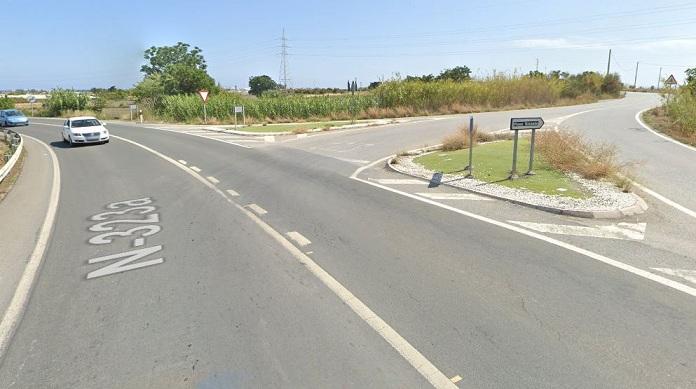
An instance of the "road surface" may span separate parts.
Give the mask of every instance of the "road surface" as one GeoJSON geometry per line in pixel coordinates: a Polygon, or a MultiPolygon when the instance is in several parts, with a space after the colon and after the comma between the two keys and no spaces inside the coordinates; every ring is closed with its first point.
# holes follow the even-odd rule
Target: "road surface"
{"type": "MultiPolygon", "coordinates": [[[[696,296],[589,256],[583,249],[693,288],[687,279],[657,272],[652,268],[696,269],[686,226],[694,221],[667,204],[647,197],[651,211],[628,221],[648,226],[643,240],[621,240],[553,235],[559,244],[497,225],[512,219],[556,223],[589,223],[495,201],[423,202],[407,195],[428,189],[396,184],[386,189],[359,181],[393,176],[374,161],[397,151],[435,143],[468,119],[460,116],[264,143],[220,141],[221,136],[157,130],[130,125],[109,125],[113,138],[109,145],[68,148],[60,141],[58,121],[45,119],[19,131],[48,143],[58,156],[62,181],[60,206],[41,272],[23,319],[0,365],[0,387],[140,388],[145,387],[429,387],[441,375],[459,387],[647,387],[696,387],[696,296]],[[143,257],[118,267],[112,264],[140,253],[143,257]],[[436,370],[430,377],[423,374],[425,361],[436,370]],[[108,234],[138,228],[124,237],[108,234]],[[125,265],[138,263],[143,267],[123,271],[125,265]],[[133,222],[107,223],[127,218],[133,222]]],[[[621,146],[622,157],[633,158],[633,146],[642,145],[645,159],[673,152],[671,145],[649,137],[632,118],[636,112],[658,102],[653,95],[630,95],[625,99],[580,106],[475,115],[483,128],[503,129],[511,115],[544,116],[549,122],[628,142],[621,146]]],[[[642,183],[693,209],[694,204],[679,192],[694,192],[694,173],[682,171],[679,182],[667,175],[646,174],[642,183]]],[[[685,153],[682,159],[656,159],[676,170],[696,160],[696,155],[685,153]]]]}

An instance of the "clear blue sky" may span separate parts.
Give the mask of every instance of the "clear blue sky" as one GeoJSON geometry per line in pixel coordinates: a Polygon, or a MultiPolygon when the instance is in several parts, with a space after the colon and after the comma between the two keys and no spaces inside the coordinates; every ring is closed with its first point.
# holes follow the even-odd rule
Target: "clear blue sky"
{"type": "Polygon", "coordinates": [[[0,60],[0,89],[65,87],[78,88],[117,86],[129,87],[143,78],[139,72],[143,50],[152,45],[167,45],[182,41],[201,47],[209,65],[209,73],[225,87],[245,87],[251,75],[266,74],[278,79],[280,64],[280,33],[284,27],[290,47],[288,56],[290,85],[296,87],[344,86],[347,79],[356,77],[364,85],[381,77],[389,78],[395,75],[438,73],[441,69],[462,64],[470,67],[480,77],[494,72],[525,73],[534,69],[538,58],[540,71],[559,69],[572,72],[587,70],[605,71],[608,49],[613,48],[612,70],[620,73],[623,80],[632,82],[636,61],[640,61],[638,84],[648,86],[657,83],[659,67],[664,66],[663,74],[673,73],[681,83],[686,66],[696,67],[696,2],[692,0],[576,1],[545,0],[533,1],[449,1],[317,1],[139,1],[37,0],[29,2],[17,0],[0,0],[3,18],[5,43],[0,60]]]}

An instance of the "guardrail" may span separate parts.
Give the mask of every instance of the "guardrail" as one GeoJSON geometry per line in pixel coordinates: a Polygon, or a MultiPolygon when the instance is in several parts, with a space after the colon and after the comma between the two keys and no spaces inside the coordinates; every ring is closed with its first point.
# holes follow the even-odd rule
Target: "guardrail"
{"type": "Polygon", "coordinates": [[[4,180],[7,175],[11,172],[14,166],[18,160],[23,148],[23,139],[16,131],[5,129],[3,135],[10,148],[9,153],[1,156],[6,162],[0,169],[0,183],[4,180]]]}

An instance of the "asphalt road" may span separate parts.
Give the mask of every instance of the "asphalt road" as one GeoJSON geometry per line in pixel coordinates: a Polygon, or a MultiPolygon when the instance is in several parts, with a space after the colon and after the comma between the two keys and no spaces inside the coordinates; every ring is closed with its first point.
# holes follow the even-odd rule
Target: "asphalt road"
{"type": "MultiPolygon", "coordinates": [[[[458,387],[648,387],[681,388],[696,387],[696,307],[694,297],[558,246],[347,178],[357,167],[402,149],[435,142],[467,118],[462,117],[329,134],[249,149],[190,135],[119,125],[110,125],[112,134],[134,141],[197,170],[221,191],[234,190],[233,200],[240,205],[256,204],[258,217],[279,233],[297,232],[310,241],[294,244],[387,323],[447,377],[461,376],[458,387]]],[[[413,366],[288,250],[240,210],[183,169],[131,143],[116,138],[108,145],[64,149],[57,127],[34,125],[22,131],[52,144],[60,161],[63,188],[55,228],[40,276],[26,314],[0,367],[0,387],[229,387],[242,386],[325,387],[423,387],[429,385],[413,366]],[[143,198],[157,210],[138,210],[160,216],[150,224],[162,227],[138,246],[132,236],[97,245],[102,213],[126,208],[113,202],[143,198]],[[89,264],[88,259],[163,245],[163,249],[138,261],[164,258],[162,263],[103,276],[95,272],[109,261],[89,264]]],[[[650,97],[630,95],[627,99],[588,105],[521,112],[555,119],[595,109],[572,118],[608,111],[605,121],[616,121],[617,135],[627,124],[625,116],[655,102],[650,97]]],[[[487,128],[504,127],[514,111],[476,115],[487,128]]]]}

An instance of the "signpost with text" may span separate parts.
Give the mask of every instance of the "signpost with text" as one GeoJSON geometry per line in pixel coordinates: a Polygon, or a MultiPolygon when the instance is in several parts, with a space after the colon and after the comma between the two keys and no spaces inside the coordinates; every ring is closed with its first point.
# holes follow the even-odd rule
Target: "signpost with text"
{"type": "Polygon", "coordinates": [[[528,118],[511,118],[510,125],[510,130],[515,132],[514,134],[512,167],[509,178],[511,179],[515,179],[519,177],[517,173],[517,155],[519,132],[521,130],[532,130],[530,145],[530,151],[529,166],[526,175],[534,175],[533,168],[534,149],[535,137],[535,130],[540,129],[544,124],[542,117],[530,117],[528,118]]]}

